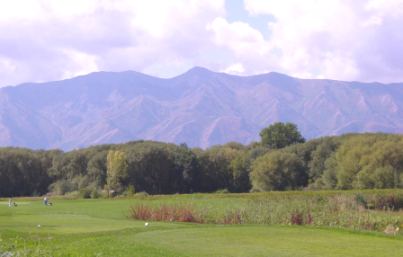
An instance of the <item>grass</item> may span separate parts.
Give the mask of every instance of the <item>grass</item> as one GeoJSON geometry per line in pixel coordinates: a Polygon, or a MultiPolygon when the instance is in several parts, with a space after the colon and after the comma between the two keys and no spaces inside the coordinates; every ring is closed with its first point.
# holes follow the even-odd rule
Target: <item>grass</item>
{"type": "MultiPolygon", "coordinates": [[[[402,235],[388,236],[379,231],[364,231],[359,227],[346,229],[341,226],[330,227],[326,224],[316,224],[299,226],[293,225],[286,225],[291,217],[284,217],[287,222],[276,224],[280,219],[274,213],[271,220],[259,220],[257,207],[264,208],[264,204],[271,204],[269,210],[276,211],[281,214],[294,209],[303,210],[311,199],[341,197],[356,196],[357,192],[294,192],[255,194],[203,194],[141,197],[112,199],[72,200],[61,198],[52,198],[54,206],[44,206],[39,198],[25,198],[15,199],[19,207],[7,208],[6,199],[0,202],[0,257],[6,252],[14,253],[10,256],[137,256],[258,256],[366,256],[400,256],[403,251],[403,239],[402,235]],[[144,221],[129,219],[131,207],[138,205],[155,207],[162,206],[190,206],[206,217],[207,224],[151,221],[149,226],[144,226],[144,221]],[[249,217],[249,221],[239,225],[215,224],[233,210],[243,210],[257,217],[249,217]]],[[[402,212],[368,210],[369,215],[380,223],[385,222],[401,222],[403,217],[402,212]]],[[[365,196],[376,194],[402,193],[400,191],[371,191],[359,193],[365,196]]],[[[317,212],[312,211],[314,218],[318,219],[317,212]]],[[[347,211],[347,216],[354,214],[347,211]]]]}

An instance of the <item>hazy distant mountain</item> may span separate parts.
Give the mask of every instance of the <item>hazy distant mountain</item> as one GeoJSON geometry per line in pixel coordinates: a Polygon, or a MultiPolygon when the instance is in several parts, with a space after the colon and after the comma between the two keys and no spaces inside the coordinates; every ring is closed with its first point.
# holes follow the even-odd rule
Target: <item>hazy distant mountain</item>
{"type": "Polygon", "coordinates": [[[131,71],[121,72],[99,72],[66,80],[46,83],[31,83],[0,89],[0,146],[21,146],[33,148],[56,148],[71,149],[95,144],[124,142],[139,139],[150,139],[162,141],[180,143],[184,142],[191,146],[205,147],[232,141],[247,143],[258,139],[259,130],[276,121],[288,121],[296,123],[304,136],[308,138],[352,132],[403,132],[403,84],[390,84],[347,82],[327,80],[298,79],[276,73],[271,73],[253,76],[243,77],[213,72],[203,68],[196,67],[181,75],[170,79],[162,79],[131,71]]]}

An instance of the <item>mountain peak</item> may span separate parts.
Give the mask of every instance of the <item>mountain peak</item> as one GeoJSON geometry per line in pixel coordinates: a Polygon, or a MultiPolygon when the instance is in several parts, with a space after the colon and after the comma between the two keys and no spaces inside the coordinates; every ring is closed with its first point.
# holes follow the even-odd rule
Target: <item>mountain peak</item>
{"type": "Polygon", "coordinates": [[[216,73],[206,68],[198,66],[195,66],[186,72],[184,73],[187,74],[194,74],[199,75],[199,74],[203,75],[207,74],[216,73]]]}

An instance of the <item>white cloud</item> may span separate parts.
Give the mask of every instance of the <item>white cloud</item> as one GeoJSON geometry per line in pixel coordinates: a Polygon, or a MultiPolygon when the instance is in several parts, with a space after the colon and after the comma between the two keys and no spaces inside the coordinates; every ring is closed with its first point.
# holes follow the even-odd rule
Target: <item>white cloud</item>
{"type": "Polygon", "coordinates": [[[70,60],[70,62],[66,69],[64,71],[62,75],[62,79],[69,78],[90,73],[90,72],[99,70],[97,62],[97,58],[96,56],[77,51],[73,49],[62,49],[61,51],[66,57],[66,59],[70,60]]]}
{"type": "Polygon", "coordinates": [[[245,71],[245,69],[243,65],[241,64],[243,63],[234,63],[222,70],[222,72],[233,74],[243,74],[245,71]]]}
{"type": "Polygon", "coordinates": [[[11,73],[16,71],[16,65],[10,60],[5,58],[1,58],[3,59],[0,59],[0,70],[4,72],[5,73],[11,73]]]}
{"type": "Polygon", "coordinates": [[[239,21],[229,22],[224,17],[218,17],[206,27],[213,32],[212,41],[215,45],[231,52],[231,58],[220,64],[218,69],[229,73],[245,75],[266,72],[275,69],[276,58],[275,54],[271,55],[272,50],[271,44],[265,41],[264,37],[260,31],[250,26],[248,23],[239,21]]]}
{"type": "Polygon", "coordinates": [[[240,55],[247,53],[258,51],[259,52],[264,52],[264,40],[261,32],[253,28],[248,24],[244,22],[238,22],[229,23],[223,18],[218,16],[212,23],[208,25],[208,29],[214,31],[214,41],[217,45],[221,46],[225,46],[232,50],[235,54],[240,55]]]}
{"type": "Polygon", "coordinates": [[[197,64],[202,65],[209,62],[199,63],[198,58],[212,46],[210,33],[205,26],[217,17],[225,14],[224,0],[175,0],[169,1],[147,0],[122,0],[118,1],[104,0],[61,1],[41,0],[16,0],[14,1],[0,1],[0,57],[2,61],[0,85],[21,83],[25,80],[36,81],[59,79],[65,76],[100,70],[110,70],[114,71],[129,70],[148,71],[160,76],[176,74],[197,64]],[[8,72],[11,63],[18,75],[8,72]],[[173,67],[172,62],[181,71],[167,71],[173,67]],[[5,59],[8,63],[6,68],[5,59]]]}
{"type": "Polygon", "coordinates": [[[268,20],[267,27],[268,33],[263,33],[253,26],[244,16],[242,20],[227,19],[224,0],[98,0],[83,0],[79,1],[63,0],[22,0],[0,1],[0,86],[28,81],[47,81],[99,70],[115,71],[135,70],[163,77],[176,75],[195,65],[238,74],[252,74],[275,71],[301,77],[353,80],[403,81],[403,35],[400,31],[403,26],[403,0],[365,0],[359,1],[337,0],[281,0],[244,0],[246,10],[256,19],[264,19],[267,14],[275,18],[268,20]]]}
{"type": "Polygon", "coordinates": [[[304,74],[305,77],[314,77],[353,80],[360,80],[403,81],[403,60],[398,61],[395,55],[403,57],[403,38],[398,27],[403,27],[403,0],[382,1],[378,0],[362,1],[332,0],[323,1],[315,0],[300,1],[296,0],[284,0],[280,1],[270,0],[245,0],[245,8],[253,15],[271,14],[276,20],[268,24],[271,31],[271,36],[267,43],[272,49],[276,49],[280,56],[278,70],[293,75],[304,74]]]}

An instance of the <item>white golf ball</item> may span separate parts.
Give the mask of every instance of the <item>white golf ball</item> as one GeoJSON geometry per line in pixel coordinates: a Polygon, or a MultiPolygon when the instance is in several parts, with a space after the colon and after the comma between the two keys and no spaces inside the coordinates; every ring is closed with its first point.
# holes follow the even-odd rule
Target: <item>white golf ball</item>
{"type": "Polygon", "coordinates": [[[149,224],[147,221],[145,224],[146,228],[149,224]]]}
{"type": "Polygon", "coordinates": [[[37,226],[38,228],[42,226],[40,225],[39,223],[37,226]]]}

